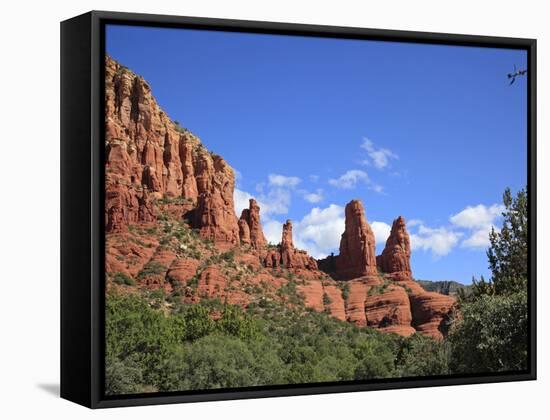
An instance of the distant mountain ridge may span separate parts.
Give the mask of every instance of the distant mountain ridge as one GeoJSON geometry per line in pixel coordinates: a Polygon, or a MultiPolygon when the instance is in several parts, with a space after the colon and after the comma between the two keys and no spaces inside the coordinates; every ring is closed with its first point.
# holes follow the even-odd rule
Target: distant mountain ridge
{"type": "Polygon", "coordinates": [[[415,279],[426,291],[435,292],[451,296],[455,296],[459,293],[458,290],[462,289],[467,296],[472,292],[472,285],[465,285],[456,281],[448,280],[439,281],[421,280],[415,279]]]}

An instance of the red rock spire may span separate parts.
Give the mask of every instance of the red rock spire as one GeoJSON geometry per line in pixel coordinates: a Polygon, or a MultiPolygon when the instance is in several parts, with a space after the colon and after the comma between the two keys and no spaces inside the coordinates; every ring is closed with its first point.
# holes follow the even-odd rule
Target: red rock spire
{"type": "Polygon", "coordinates": [[[378,258],[378,264],[380,269],[386,273],[394,273],[398,272],[411,274],[410,259],[411,253],[410,238],[406,226],[405,220],[401,215],[393,221],[390,235],[387,240],[385,247],[382,253],[378,258]]]}
{"type": "Polygon", "coordinates": [[[336,273],[339,278],[351,278],[369,275],[376,275],[377,271],[375,249],[375,239],[374,234],[370,226],[367,222],[363,205],[359,200],[353,200],[346,205],[345,212],[345,230],[341,238],[339,255],[336,259],[336,273]]]}

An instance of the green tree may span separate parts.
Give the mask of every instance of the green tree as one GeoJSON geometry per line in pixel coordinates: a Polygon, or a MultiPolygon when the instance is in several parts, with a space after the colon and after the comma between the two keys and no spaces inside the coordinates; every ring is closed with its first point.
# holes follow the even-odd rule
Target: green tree
{"type": "Polygon", "coordinates": [[[524,189],[518,192],[516,198],[512,196],[510,189],[506,189],[503,198],[504,207],[502,228],[499,232],[493,229],[489,235],[490,245],[487,254],[492,276],[490,281],[486,281],[483,277],[478,281],[474,279],[473,294],[468,297],[461,296],[461,317],[452,324],[449,340],[451,344],[451,369],[455,372],[487,372],[523,370],[527,368],[528,301],[527,296],[528,268],[528,228],[527,195],[524,189]]]}
{"type": "Polygon", "coordinates": [[[441,340],[436,340],[419,334],[415,334],[409,338],[403,341],[397,359],[397,372],[399,377],[410,377],[440,375],[449,374],[450,356],[451,355],[449,342],[441,340]]]}
{"type": "Polygon", "coordinates": [[[526,290],[528,271],[528,200],[525,188],[518,192],[514,199],[509,188],[507,188],[503,196],[503,203],[505,207],[503,214],[504,219],[500,233],[493,228],[489,236],[491,246],[487,252],[494,288],[494,293],[498,295],[505,295],[526,290]]]}
{"type": "Polygon", "coordinates": [[[526,369],[528,356],[527,347],[528,320],[527,311],[527,295],[523,291],[507,296],[495,296],[485,295],[465,305],[462,315],[463,319],[459,323],[449,338],[452,347],[451,368],[453,372],[479,373],[486,372],[514,371],[526,369]]]}

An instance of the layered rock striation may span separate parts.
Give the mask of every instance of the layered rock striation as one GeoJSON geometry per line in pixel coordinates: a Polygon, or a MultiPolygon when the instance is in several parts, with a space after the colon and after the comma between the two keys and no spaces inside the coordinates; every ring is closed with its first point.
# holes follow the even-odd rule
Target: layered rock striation
{"type": "Polygon", "coordinates": [[[159,107],[144,79],[107,57],[105,76],[106,156],[105,187],[106,271],[111,281],[148,289],[163,289],[189,303],[214,298],[243,306],[267,297],[297,304],[280,290],[296,290],[305,306],[362,327],[369,327],[406,336],[419,332],[437,338],[444,337],[446,324],[453,309],[454,298],[437,293],[425,291],[413,278],[410,262],[411,252],[410,239],[403,216],[395,219],[383,252],[377,258],[374,234],[366,218],[363,203],[353,199],[345,207],[345,229],[341,237],[338,255],[318,261],[294,246],[292,221],[283,224],[281,242],[275,246],[268,244],[262,229],[259,204],[252,198],[238,219],[235,213],[233,196],[235,185],[234,171],[223,158],[208,151],[197,137],[169,118],[159,107]],[[170,231],[175,225],[187,227],[171,236],[170,231]],[[199,239],[191,229],[199,233],[199,239]]]}
{"type": "Polygon", "coordinates": [[[182,206],[183,211],[193,211],[189,216],[190,223],[200,231],[200,235],[217,243],[240,244],[238,221],[234,211],[233,191],[234,187],[234,171],[222,157],[208,152],[197,137],[171,120],[160,108],[152,95],[150,85],[143,79],[107,56],[105,66],[106,170],[106,197],[105,216],[107,233],[126,231],[130,224],[141,222],[152,222],[156,219],[155,201],[163,199],[183,199],[188,206],[182,206]]]}

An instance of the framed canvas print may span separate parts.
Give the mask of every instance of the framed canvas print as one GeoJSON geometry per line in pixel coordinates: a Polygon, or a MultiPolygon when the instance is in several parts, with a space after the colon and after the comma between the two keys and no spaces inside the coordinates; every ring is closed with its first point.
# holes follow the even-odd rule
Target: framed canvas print
{"type": "Polygon", "coordinates": [[[103,12],[91,12],[61,23],[61,188],[62,313],[61,396],[91,408],[526,380],[536,379],[535,172],[536,40],[103,12]]]}

